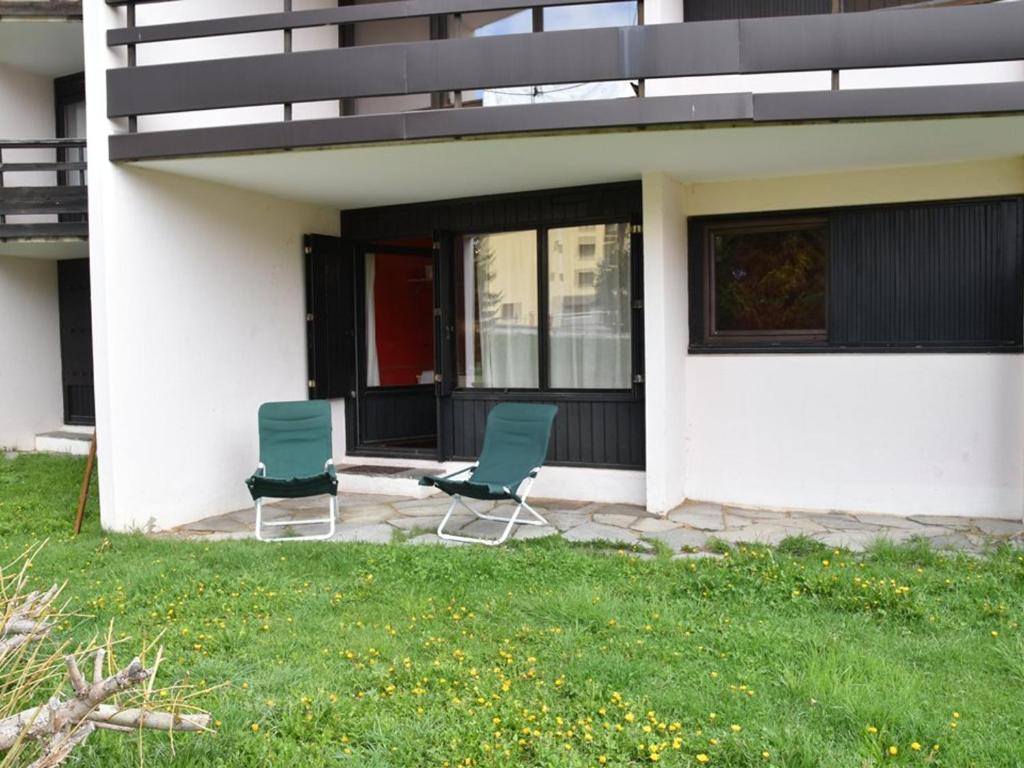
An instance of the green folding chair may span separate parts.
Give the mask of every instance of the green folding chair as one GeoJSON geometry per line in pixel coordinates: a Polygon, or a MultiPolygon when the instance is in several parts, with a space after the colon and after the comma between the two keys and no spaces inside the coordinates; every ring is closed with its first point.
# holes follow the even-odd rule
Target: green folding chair
{"type": "Polygon", "coordinates": [[[433,486],[452,496],[452,502],[436,533],[441,539],[498,546],[506,541],[515,525],[548,525],[547,521],[527,503],[529,492],[547,454],[552,425],[557,411],[557,406],[521,403],[500,403],[492,409],[487,420],[483,449],[476,464],[447,476],[424,476],[419,485],[433,486]],[[457,506],[465,508],[480,519],[507,523],[498,539],[488,539],[448,533],[444,530],[457,506]],[[465,502],[463,497],[480,500],[512,500],[517,506],[509,517],[483,514],[465,502]],[[469,478],[464,480],[452,479],[469,472],[469,478]],[[520,519],[524,509],[530,517],[520,519]]]}
{"type": "Polygon", "coordinates": [[[272,402],[261,405],[258,416],[260,460],[254,473],[245,482],[255,503],[257,538],[262,541],[328,540],[334,534],[337,509],[337,477],[332,452],[332,432],[330,404],[323,400],[287,402],[272,402]],[[264,498],[287,499],[329,495],[329,518],[263,520],[262,507],[264,498]],[[270,528],[325,524],[329,527],[326,532],[312,535],[265,537],[265,529],[270,528]]]}

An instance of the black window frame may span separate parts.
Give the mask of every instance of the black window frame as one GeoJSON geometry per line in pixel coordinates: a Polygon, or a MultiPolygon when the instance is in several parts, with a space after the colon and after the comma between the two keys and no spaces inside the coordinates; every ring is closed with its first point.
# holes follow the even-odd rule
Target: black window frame
{"type": "Polygon", "coordinates": [[[636,306],[635,266],[636,250],[642,252],[642,247],[635,249],[635,225],[629,216],[594,216],[576,218],[552,223],[534,222],[502,227],[472,228],[452,233],[456,240],[469,235],[485,235],[534,230],[536,237],[538,325],[538,386],[526,388],[518,387],[467,387],[458,385],[458,349],[455,358],[456,382],[453,391],[456,395],[464,393],[485,393],[550,394],[568,396],[576,394],[606,394],[616,396],[635,396],[638,383],[638,360],[635,345],[642,342],[642,335],[638,338],[634,322],[631,323],[630,344],[630,386],[625,388],[556,388],[550,386],[550,273],[548,247],[548,234],[551,230],[583,227],[620,225],[625,227],[630,246],[629,272],[630,276],[629,312],[635,316],[636,306]]]}
{"type": "MultiPolygon", "coordinates": [[[[1015,354],[1024,352],[1024,194],[999,195],[806,209],[695,216],[688,220],[689,275],[688,279],[690,336],[688,351],[693,354],[914,353],[982,353],[1015,354]],[[833,319],[843,311],[842,298],[834,295],[834,277],[842,249],[837,247],[837,230],[842,217],[851,214],[890,212],[894,209],[916,209],[947,206],[952,209],[960,206],[978,204],[1000,205],[1008,204],[1016,208],[1017,222],[1006,242],[1012,240],[1015,289],[1010,291],[1016,300],[1002,337],[982,340],[842,340],[841,330],[833,325],[833,319]],[[816,218],[827,221],[829,228],[828,270],[826,278],[826,336],[821,340],[737,337],[713,339],[709,337],[710,321],[707,312],[713,295],[710,291],[707,231],[729,225],[737,226],[761,224],[772,221],[796,221],[816,218]]],[[[1008,233],[1007,221],[999,223],[1008,233]]]]}
{"type": "Polygon", "coordinates": [[[801,217],[787,216],[782,217],[738,219],[709,224],[704,229],[702,244],[704,287],[704,343],[710,345],[789,344],[818,345],[827,344],[829,325],[829,269],[830,249],[829,220],[825,216],[807,216],[801,217]],[[714,242],[716,235],[725,231],[767,232],[794,229],[809,229],[815,227],[824,227],[826,236],[825,249],[825,293],[824,300],[825,322],[823,328],[794,330],[776,329],[760,331],[737,331],[719,330],[717,326],[715,248],[714,242]]]}

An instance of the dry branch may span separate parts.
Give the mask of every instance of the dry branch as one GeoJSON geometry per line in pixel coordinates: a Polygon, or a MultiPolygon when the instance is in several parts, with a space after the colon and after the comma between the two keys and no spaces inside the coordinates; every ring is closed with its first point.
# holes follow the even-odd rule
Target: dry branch
{"type": "Polygon", "coordinates": [[[205,713],[183,713],[184,699],[172,696],[170,712],[150,711],[146,706],[153,692],[153,680],[163,652],[158,648],[155,665],[148,669],[137,657],[120,670],[110,655],[112,674],[104,675],[105,664],[113,647],[112,637],[107,637],[107,647],[79,649],[77,653],[65,653],[65,644],[49,640],[54,628],[69,616],[56,602],[64,587],[55,586],[43,592],[24,593],[30,560],[38,551],[38,547],[23,555],[21,571],[14,576],[0,567],[0,680],[4,681],[0,694],[0,766],[23,765],[17,758],[33,759],[27,768],[57,768],[97,729],[130,732],[147,729],[169,732],[198,732],[208,730],[211,718],[205,713]],[[57,685],[57,679],[65,676],[71,691],[64,697],[59,690],[42,705],[24,706],[47,695],[43,686],[57,685]],[[82,672],[77,656],[93,653],[92,682],[82,672]]]}

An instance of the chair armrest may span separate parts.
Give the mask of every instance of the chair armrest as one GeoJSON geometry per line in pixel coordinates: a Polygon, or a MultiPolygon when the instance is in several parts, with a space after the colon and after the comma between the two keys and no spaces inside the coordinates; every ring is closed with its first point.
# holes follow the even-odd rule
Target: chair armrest
{"type": "Polygon", "coordinates": [[[266,476],[266,467],[263,462],[259,462],[254,472],[254,476],[266,476]]]}
{"type": "Polygon", "coordinates": [[[474,464],[474,465],[469,466],[448,475],[442,476],[441,480],[442,479],[449,479],[465,473],[470,472],[476,469],[478,465],[474,464]]]}

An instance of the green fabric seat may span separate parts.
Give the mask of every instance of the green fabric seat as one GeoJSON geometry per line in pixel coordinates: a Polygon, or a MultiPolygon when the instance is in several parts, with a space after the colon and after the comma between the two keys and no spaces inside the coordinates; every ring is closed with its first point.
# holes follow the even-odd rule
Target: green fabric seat
{"type": "Polygon", "coordinates": [[[335,527],[338,480],[332,456],[332,432],[330,404],[323,400],[264,403],[259,409],[258,421],[260,465],[245,482],[256,505],[256,536],[263,540],[263,527],[320,524],[329,524],[328,532],[322,535],[284,537],[291,539],[322,539],[332,535],[335,527]],[[320,495],[330,495],[330,514],[329,518],[266,521],[262,520],[262,499],[267,498],[288,499],[303,498],[320,495]]]}
{"type": "Polygon", "coordinates": [[[540,525],[546,523],[525,501],[527,494],[521,491],[521,487],[528,480],[532,483],[547,454],[553,422],[557,413],[557,407],[553,405],[509,402],[496,405],[488,416],[483,447],[477,463],[468,469],[446,476],[423,476],[419,485],[436,487],[453,497],[453,503],[438,529],[438,535],[443,538],[499,545],[508,535],[515,523],[540,525]],[[444,532],[444,528],[458,502],[480,518],[508,523],[504,533],[498,540],[485,540],[476,538],[453,536],[444,532]],[[482,500],[512,500],[518,505],[511,518],[494,517],[477,512],[461,501],[461,497],[482,500]],[[518,520],[523,507],[533,514],[534,520],[518,520]],[[470,475],[464,480],[454,479],[467,471],[470,475]]]}
{"type": "Polygon", "coordinates": [[[265,476],[255,472],[246,482],[253,499],[266,497],[279,498],[300,498],[323,494],[337,495],[337,475],[332,461],[325,469],[325,462],[332,457],[332,428],[329,402],[321,400],[264,403],[258,411],[260,454],[260,462],[265,468],[265,476]]]}

